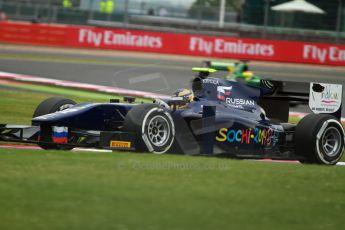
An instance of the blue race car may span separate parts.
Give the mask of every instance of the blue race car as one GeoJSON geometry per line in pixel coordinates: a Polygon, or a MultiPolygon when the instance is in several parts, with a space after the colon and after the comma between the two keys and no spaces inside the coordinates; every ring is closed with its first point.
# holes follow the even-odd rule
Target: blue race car
{"type": "Polygon", "coordinates": [[[317,83],[303,83],[260,80],[260,86],[254,86],[230,79],[219,79],[208,76],[217,70],[209,68],[194,68],[198,73],[192,81],[191,89],[180,89],[170,98],[166,100],[157,99],[151,104],[137,104],[130,98],[124,103],[113,100],[109,103],[83,103],[77,104],[72,100],[56,97],[47,99],[39,105],[33,115],[31,126],[0,125],[0,140],[8,142],[17,142],[34,143],[45,149],[71,149],[75,147],[82,147],[157,153],[179,153],[195,155],[203,154],[221,156],[229,156],[239,158],[262,158],[298,160],[302,162],[332,165],[336,164],[341,158],[344,150],[344,130],[340,122],[341,114],[342,85],[317,83]],[[297,124],[288,123],[290,101],[307,102],[313,113],[305,117],[297,124]]]}

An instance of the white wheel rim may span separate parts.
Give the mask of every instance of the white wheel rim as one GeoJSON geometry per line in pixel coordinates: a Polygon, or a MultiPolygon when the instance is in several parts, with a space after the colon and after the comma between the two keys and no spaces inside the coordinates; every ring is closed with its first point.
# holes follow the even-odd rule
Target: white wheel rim
{"type": "Polygon", "coordinates": [[[147,133],[149,139],[152,144],[157,147],[161,147],[165,145],[168,141],[170,136],[170,126],[167,120],[167,119],[160,115],[156,115],[158,116],[155,116],[149,121],[147,133]]]}
{"type": "Polygon", "coordinates": [[[60,106],[57,111],[61,111],[65,110],[74,106],[73,104],[65,104],[61,106],[60,106]]]}
{"type": "Polygon", "coordinates": [[[328,127],[324,132],[321,138],[321,147],[325,155],[329,157],[333,157],[337,155],[339,152],[341,145],[342,138],[341,134],[338,129],[332,126],[330,127],[328,127]]]}
{"type": "MultiPolygon", "coordinates": [[[[316,136],[317,141],[316,146],[318,156],[321,161],[326,164],[333,164],[339,161],[343,154],[344,146],[344,131],[342,126],[338,121],[334,119],[331,119],[324,122],[316,136]],[[329,133],[329,131],[333,133],[335,135],[339,134],[338,144],[337,144],[336,148],[332,149],[335,151],[328,151],[331,149],[330,146],[326,146],[328,147],[327,153],[324,149],[324,142],[326,145],[328,137],[328,140],[334,139],[327,135],[325,134],[329,133]],[[329,157],[333,159],[331,160],[327,159],[326,157],[329,157]],[[336,133],[333,129],[337,129],[336,133]],[[326,137],[325,142],[324,141],[324,137],[326,137]]],[[[333,146],[335,146],[334,144],[333,142],[333,146]]]]}

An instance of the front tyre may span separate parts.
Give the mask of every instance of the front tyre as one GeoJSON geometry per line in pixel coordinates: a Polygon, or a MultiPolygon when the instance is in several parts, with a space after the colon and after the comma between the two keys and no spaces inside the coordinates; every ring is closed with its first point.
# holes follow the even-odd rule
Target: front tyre
{"type": "Polygon", "coordinates": [[[69,108],[75,105],[77,103],[74,101],[66,98],[58,97],[51,97],[41,102],[37,107],[33,114],[33,118],[51,113],[52,113],[64,110],[69,108]]]}
{"type": "MultiPolygon", "coordinates": [[[[33,114],[33,118],[44,115],[60,111],[62,111],[71,107],[75,105],[77,103],[74,101],[66,98],[58,97],[51,97],[41,102],[37,107],[33,114]]],[[[74,148],[70,146],[60,146],[54,143],[39,143],[38,145],[42,148],[46,150],[70,150],[74,148]]]]}
{"type": "Polygon", "coordinates": [[[300,161],[303,163],[315,163],[329,165],[333,165],[337,163],[341,158],[343,154],[344,146],[344,131],[341,123],[332,116],[324,114],[310,114],[303,118],[298,124],[295,131],[295,141],[296,153],[304,157],[305,159],[300,161]]]}
{"type": "Polygon", "coordinates": [[[154,104],[142,104],[134,107],[128,112],[125,118],[123,130],[127,132],[131,132],[135,134],[136,144],[136,150],[144,152],[151,152],[159,154],[166,153],[171,147],[174,141],[175,133],[175,128],[173,120],[169,112],[165,109],[158,105],[154,104]]]}

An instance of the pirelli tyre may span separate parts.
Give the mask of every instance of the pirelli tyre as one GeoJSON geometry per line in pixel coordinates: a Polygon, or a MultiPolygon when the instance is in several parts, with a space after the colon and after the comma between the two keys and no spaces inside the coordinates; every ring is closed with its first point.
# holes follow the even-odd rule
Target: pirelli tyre
{"type": "Polygon", "coordinates": [[[64,110],[73,106],[77,103],[76,102],[72,100],[66,98],[58,97],[50,97],[52,98],[48,98],[40,103],[37,107],[33,114],[32,118],[55,112],[64,110]]]}
{"type": "Polygon", "coordinates": [[[164,108],[156,104],[142,104],[136,106],[129,110],[125,118],[123,130],[127,132],[131,132],[135,134],[136,143],[136,150],[143,152],[151,152],[159,154],[166,153],[171,147],[174,141],[175,133],[175,129],[174,122],[169,112],[164,108]]]}
{"type": "MultiPolygon", "coordinates": [[[[32,118],[36,117],[64,110],[69,108],[75,105],[77,103],[74,101],[66,98],[58,97],[52,97],[43,101],[39,104],[34,112],[32,118]]],[[[63,146],[52,143],[39,143],[38,145],[42,148],[47,150],[51,149],[64,150],[70,150],[74,148],[70,146],[63,146]]]]}
{"type": "Polygon", "coordinates": [[[341,158],[343,154],[344,146],[344,130],[341,123],[337,119],[330,115],[322,114],[309,114],[300,121],[297,126],[295,132],[295,148],[296,154],[304,157],[304,159],[300,160],[303,163],[313,163],[329,165],[333,165],[337,163],[341,158]]]}

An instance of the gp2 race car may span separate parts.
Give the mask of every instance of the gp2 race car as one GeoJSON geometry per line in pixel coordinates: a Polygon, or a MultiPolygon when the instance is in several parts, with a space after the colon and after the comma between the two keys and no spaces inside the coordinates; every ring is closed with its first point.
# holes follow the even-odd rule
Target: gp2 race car
{"type": "Polygon", "coordinates": [[[123,104],[113,100],[109,103],[83,103],[77,104],[72,100],[56,97],[47,99],[38,106],[33,115],[31,126],[10,125],[6,124],[0,125],[0,140],[8,142],[15,142],[34,143],[45,149],[60,149],[67,150],[76,147],[82,147],[144,152],[163,153],[179,153],[195,155],[203,154],[221,156],[229,156],[239,158],[263,158],[297,160],[306,163],[313,163],[331,165],[335,164],[342,158],[344,147],[344,130],[341,123],[342,85],[318,83],[302,83],[265,80],[260,79],[260,86],[249,85],[232,79],[221,79],[209,77],[209,73],[217,71],[210,68],[195,68],[198,73],[192,81],[192,97],[188,94],[189,101],[184,95],[162,100],[157,99],[151,104],[137,104],[130,100],[123,104]],[[297,124],[288,123],[289,113],[289,106],[291,101],[298,101],[307,102],[313,113],[305,117],[297,124]]]}
{"type": "Polygon", "coordinates": [[[250,70],[248,63],[248,61],[242,61],[224,62],[208,61],[204,61],[203,63],[203,67],[214,69],[218,71],[224,71],[228,72],[224,79],[233,79],[237,81],[240,81],[248,85],[254,86],[256,87],[260,87],[261,79],[268,80],[272,80],[269,78],[265,79],[258,75],[254,74],[254,72],[250,70]]]}

